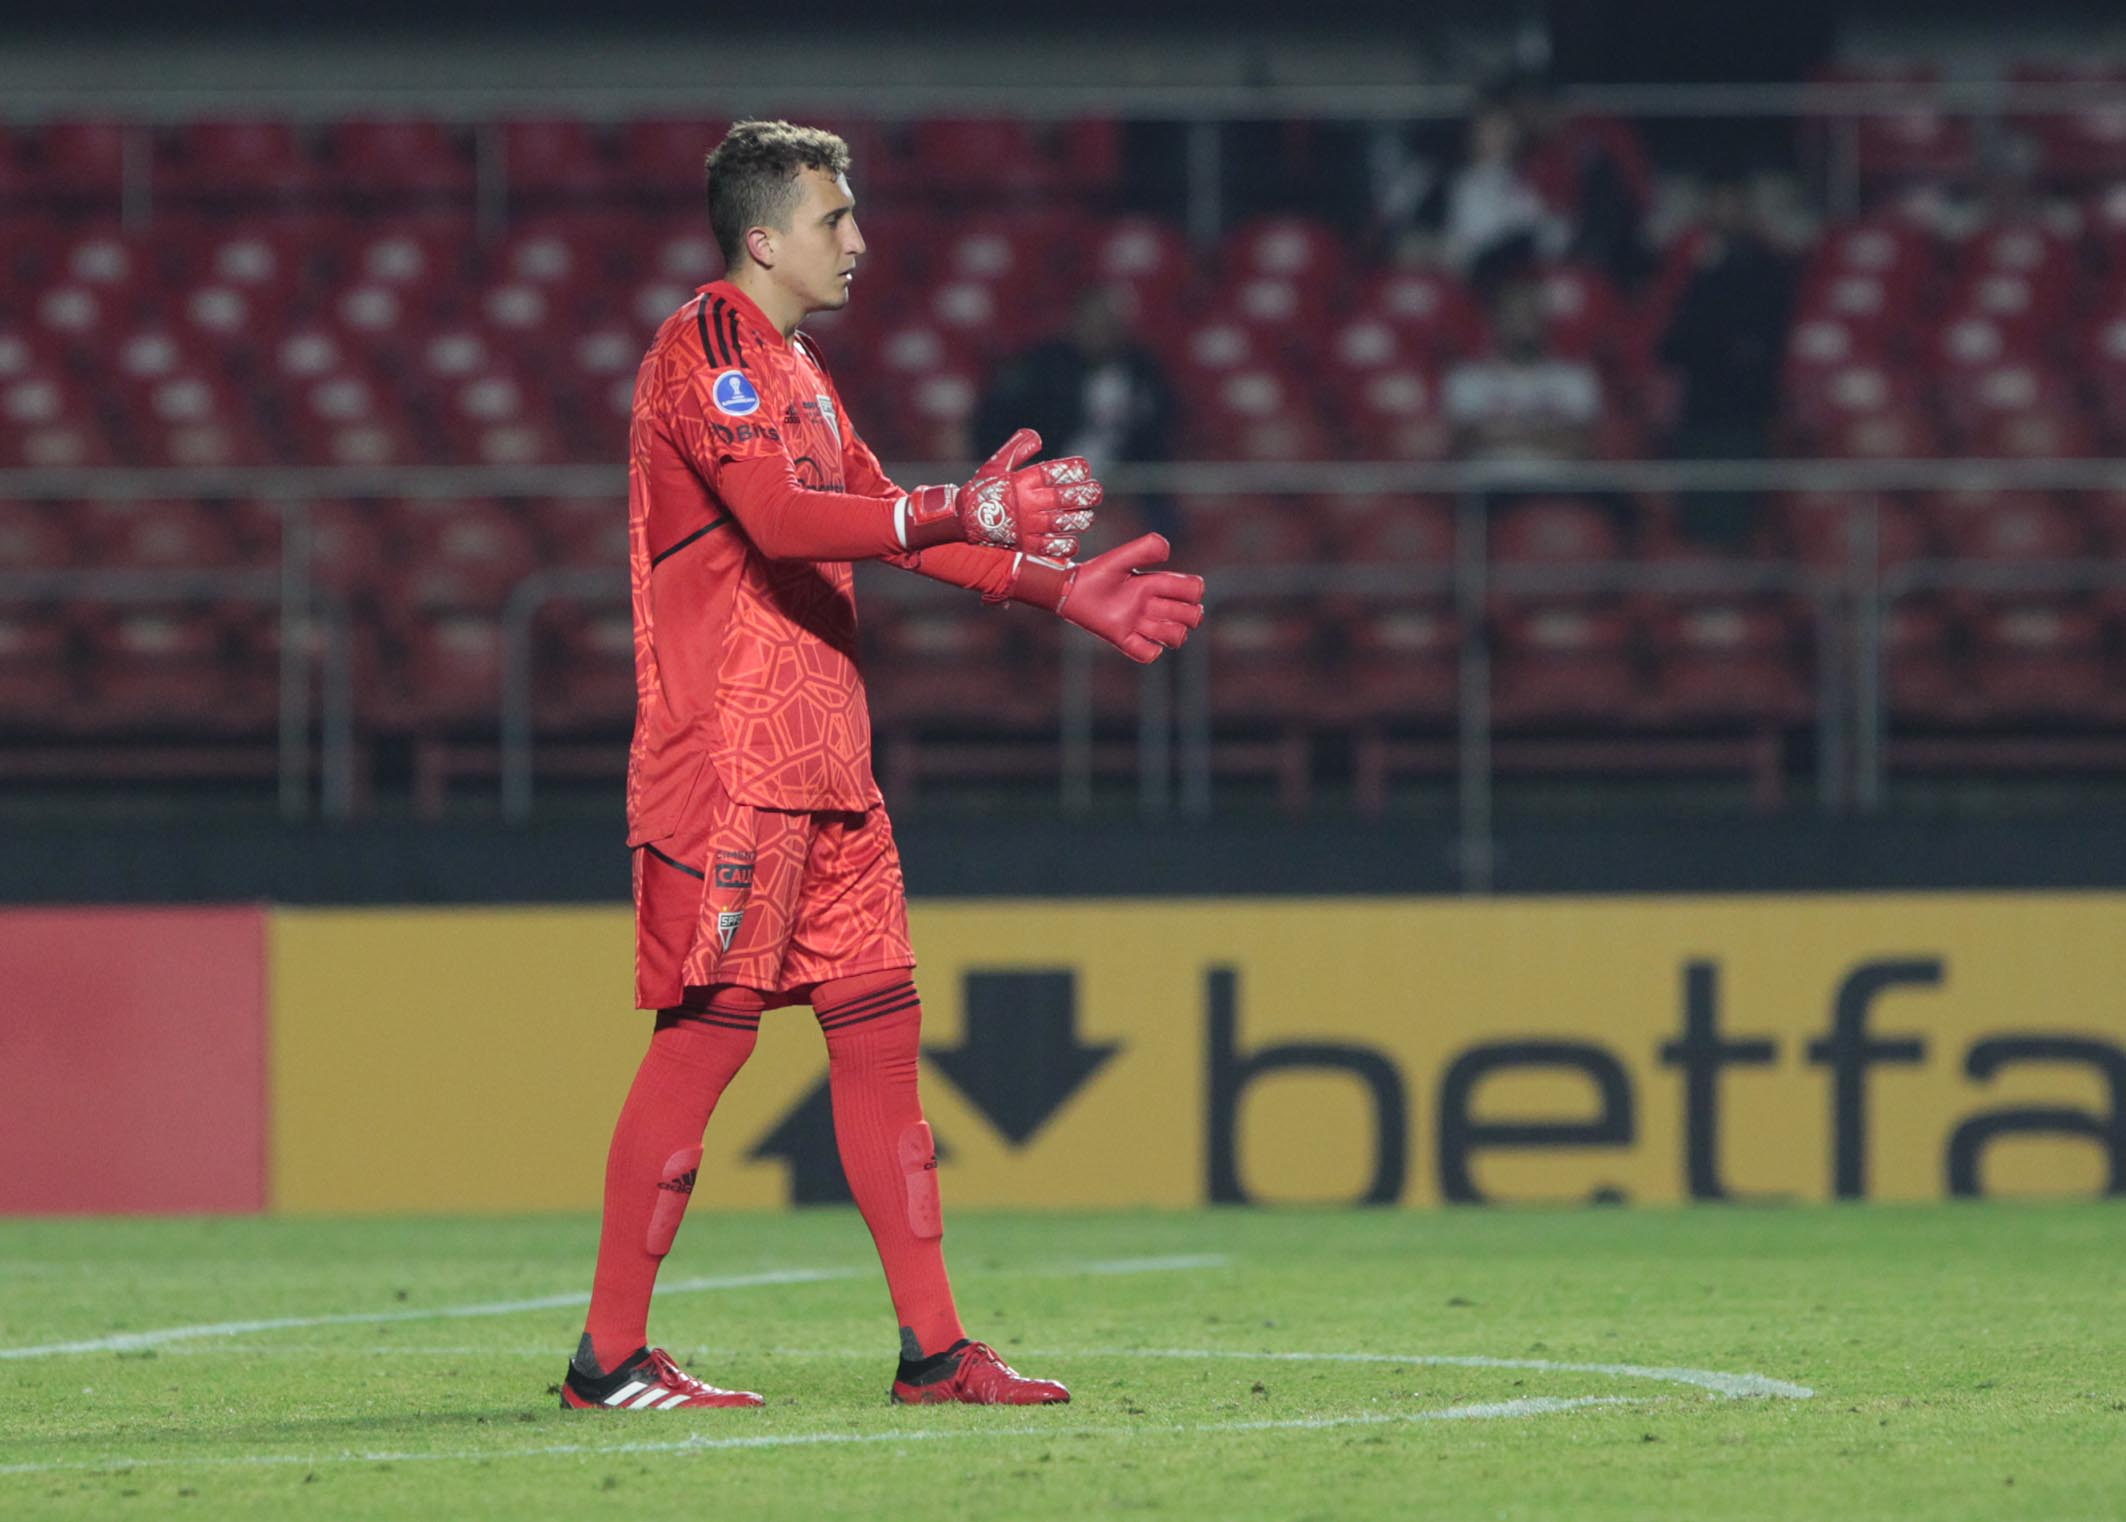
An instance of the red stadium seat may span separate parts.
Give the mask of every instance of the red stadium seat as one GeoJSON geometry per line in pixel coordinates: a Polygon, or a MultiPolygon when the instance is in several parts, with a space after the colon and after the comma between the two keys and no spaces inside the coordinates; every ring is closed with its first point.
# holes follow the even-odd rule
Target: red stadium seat
{"type": "Polygon", "coordinates": [[[1633,661],[1630,622],[1620,610],[1597,601],[1536,603],[1499,620],[1492,700],[1493,719],[1502,729],[1613,724],[1639,708],[1640,692],[1633,661]]]}
{"type": "Polygon", "coordinates": [[[925,119],[914,122],[908,130],[906,158],[895,166],[898,178],[910,188],[970,195],[979,200],[997,195],[1031,194],[1053,189],[1058,175],[1032,128],[1022,120],[1004,117],[925,119]]]}
{"type": "Polygon", "coordinates": [[[1384,494],[1356,496],[1325,496],[1309,499],[1305,510],[1317,524],[1332,559],[1353,564],[1420,565],[1443,568],[1453,562],[1456,530],[1454,502],[1440,498],[1384,494]]]}
{"type": "Polygon", "coordinates": [[[1703,598],[1655,615],[1652,640],[1657,662],[1647,711],[1663,723],[1749,722],[1788,726],[1805,723],[1813,713],[1798,619],[1792,611],[1772,600],[1703,598]]]}
{"type": "Polygon", "coordinates": [[[1320,222],[1293,216],[1278,216],[1245,223],[1226,234],[1220,245],[1220,256],[1233,273],[1249,277],[1265,276],[1333,289],[1343,282],[1346,264],[1345,241],[1320,222]]]}
{"type": "Polygon", "coordinates": [[[123,184],[127,132],[145,129],[131,128],[115,121],[73,121],[49,123],[38,132],[35,183],[39,199],[97,206],[103,210],[115,213],[123,184]]]}
{"type": "Polygon", "coordinates": [[[373,599],[408,562],[396,539],[389,506],[378,502],[321,500],[306,505],[312,576],[341,594],[365,604],[373,599]]]}
{"type": "Polygon", "coordinates": [[[1394,727],[1413,722],[1443,723],[1455,714],[1459,687],[1459,632],[1451,610],[1443,601],[1431,599],[1390,603],[1358,602],[1343,618],[1343,635],[1349,651],[1344,679],[1347,721],[1360,725],[1394,727]]]}
{"type": "Polygon", "coordinates": [[[1263,567],[1307,565],[1321,558],[1316,515],[1290,499],[1270,497],[1218,497],[1198,495],[1182,500],[1182,531],[1190,562],[1208,567],[1249,566],[1263,567]]]}
{"type": "Polygon", "coordinates": [[[1359,310],[1377,315],[1395,326],[1418,355],[1434,363],[1472,355],[1483,346],[1483,319],[1465,288],[1444,271],[1414,268],[1385,270],[1370,281],[1359,310]]]}
{"type": "Polygon", "coordinates": [[[865,648],[876,656],[867,662],[875,725],[886,734],[919,737],[962,728],[1023,733],[1053,728],[1055,723],[1054,688],[1013,672],[1027,624],[971,600],[930,601],[914,604],[882,599],[867,604],[862,619],[865,648]]]}
{"type": "Polygon", "coordinates": [[[1455,429],[1442,410],[1442,392],[1434,377],[1418,367],[1408,364],[1382,370],[1366,378],[1344,402],[1352,446],[1360,457],[1408,460],[1439,460],[1451,454],[1455,444],[1455,429]]]}
{"type": "Polygon", "coordinates": [[[1796,493],[1778,499],[1775,508],[1781,538],[1791,554],[1819,570],[1835,574],[1849,570],[1870,510],[1875,515],[1876,565],[1884,568],[1931,556],[1936,550],[1919,507],[1909,496],[1855,492],[1796,493]]]}
{"type": "MultiPolygon", "coordinates": [[[[71,530],[71,510],[56,504],[0,499],[0,573],[33,572],[63,569],[72,565],[77,557],[76,540],[71,530]]],[[[0,613],[13,613],[16,608],[0,603],[0,613]]]]}
{"type": "Polygon", "coordinates": [[[1951,619],[1939,603],[1928,599],[1905,598],[1892,605],[1883,624],[1884,693],[1893,719],[1933,724],[1957,724],[1969,721],[1978,707],[1954,650],[1951,619]]]}
{"type": "Polygon", "coordinates": [[[533,506],[553,564],[571,568],[625,568],[628,562],[629,536],[627,503],[624,497],[541,498],[533,506]]]}
{"type": "Polygon", "coordinates": [[[1613,286],[1599,271],[1582,266],[1562,265],[1545,270],[1541,279],[1550,345],[1558,353],[1572,357],[1617,358],[1625,335],[1622,304],[1613,286]]]}
{"type": "Polygon", "coordinates": [[[83,610],[88,635],[81,726],[98,731],[210,733],[220,735],[266,732],[274,719],[269,691],[262,695],[255,685],[239,685],[223,616],[193,608],[83,610]]]}
{"type": "Polygon", "coordinates": [[[2067,560],[2083,557],[2092,551],[2081,522],[2053,499],[2041,493],[1977,489],[1941,493],[1927,500],[1925,509],[1941,542],[1955,558],[1998,562],[2067,560]]]}
{"type": "Polygon", "coordinates": [[[503,172],[512,198],[590,197],[608,190],[613,173],[600,133],[588,123],[574,118],[519,119],[508,120],[500,125],[503,172]]]}
{"type": "Polygon", "coordinates": [[[374,722],[391,732],[492,731],[499,723],[503,650],[499,620],[491,614],[452,610],[418,613],[394,629],[395,658],[386,663],[373,706],[374,722]]]}
{"type": "Polygon", "coordinates": [[[2107,668],[2102,620],[2085,604],[2072,599],[2006,598],[1972,617],[1971,680],[1988,718],[1993,721],[2088,721],[2107,707],[2107,668]]]}
{"type": "Polygon", "coordinates": [[[242,563],[247,557],[237,539],[232,515],[198,502],[115,499],[82,504],[73,510],[83,542],[94,546],[98,566],[148,570],[179,570],[224,567],[242,563]]]}
{"type": "Polygon", "coordinates": [[[623,607],[593,611],[572,605],[549,609],[541,621],[546,626],[534,687],[533,720],[539,731],[551,733],[591,733],[624,731],[632,725],[636,702],[633,625],[629,611],[623,607]]]}
{"type": "Polygon", "coordinates": [[[1131,217],[1108,223],[1092,236],[1087,262],[1089,275],[1107,283],[1126,286],[1136,293],[1144,315],[1173,310],[1193,278],[1196,264],[1180,229],[1167,221],[1146,217],[1131,217]]]}
{"type": "Polygon", "coordinates": [[[164,132],[156,156],[154,185],[158,194],[220,206],[299,198],[315,191],[319,182],[317,167],[297,128],[285,120],[253,119],[188,122],[164,132]]]}
{"type": "Polygon", "coordinates": [[[474,181],[470,133],[463,129],[432,120],[382,119],[353,119],[340,121],[328,129],[331,158],[330,183],[341,192],[386,200],[468,197],[474,181]]]}
{"type": "MultiPolygon", "coordinates": [[[[2036,143],[2039,172],[2050,180],[2086,183],[2126,176],[2126,111],[2111,98],[2100,103],[2061,113],[2032,113],[2014,118],[2015,127],[2036,143]]],[[[2126,83],[2126,71],[2115,60],[2099,55],[2062,65],[2025,64],[2017,66],[2013,76],[2018,83],[2095,85],[2114,97],[2119,86],[2126,83]]]]}
{"type": "Polygon", "coordinates": [[[1615,561],[1624,554],[1619,529],[1611,515],[1591,503],[1565,498],[1541,498],[1511,504],[1494,513],[1490,537],[1493,559],[1503,565],[1578,565],[1615,561]]]}
{"type": "MultiPolygon", "coordinates": [[[[0,732],[41,735],[64,729],[77,719],[77,676],[73,642],[67,623],[52,608],[0,603],[0,732]]],[[[5,516],[0,516],[0,569],[15,569],[7,560],[5,516]]]]}
{"type": "Polygon", "coordinates": [[[698,202],[705,191],[707,157],[728,131],[728,121],[691,118],[642,118],[629,121],[623,128],[617,164],[619,183],[630,191],[654,197],[698,202]]]}
{"type": "Polygon", "coordinates": [[[1969,174],[1977,163],[1976,140],[1969,119],[1917,105],[1912,109],[1890,113],[1870,113],[1859,116],[1856,131],[1858,168],[1867,180],[1934,181],[1969,174]]]}
{"type": "Polygon", "coordinates": [[[426,609],[499,610],[511,587],[538,567],[538,552],[525,512],[488,500],[414,500],[398,503],[389,512],[397,540],[403,551],[405,570],[394,592],[407,606],[426,609]]]}
{"type": "Polygon", "coordinates": [[[1288,276],[1248,274],[1226,285],[1216,296],[1213,320],[1224,319],[1248,328],[1259,351],[1273,361],[1300,362],[1313,351],[1317,327],[1326,319],[1319,303],[1324,293],[1288,276]]]}

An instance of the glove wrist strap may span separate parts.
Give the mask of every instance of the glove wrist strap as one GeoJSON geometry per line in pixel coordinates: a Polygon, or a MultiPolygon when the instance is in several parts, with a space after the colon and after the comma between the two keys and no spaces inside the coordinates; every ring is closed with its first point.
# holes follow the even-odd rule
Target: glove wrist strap
{"type": "Polygon", "coordinates": [[[1021,552],[1015,559],[1012,581],[1005,594],[1008,599],[1060,614],[1074,583],[1077,565],[1021,552]]]}
{"type": "Polygon", "coordinates": [[[958,488],[950,486],[918,486],[905,496],[902,509],[904,549],[916,551],[941,544],[961,542],[964,536],[957,506],[958,488]]]}

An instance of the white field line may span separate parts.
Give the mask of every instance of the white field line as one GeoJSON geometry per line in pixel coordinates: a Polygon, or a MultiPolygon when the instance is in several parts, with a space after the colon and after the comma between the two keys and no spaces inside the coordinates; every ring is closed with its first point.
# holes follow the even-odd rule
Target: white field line
{"type": "MultiPolygon", "coordinates": [[[[1411,1353],[1268,1351],[1230,1349],[1014,1348],[1004,1350],[1013,1358],[1078,1359],[1120,1358],[1357,1363],[1598,1374],[1613,1377],[1649,1379],[1695,1386],[1729,1398],[1810,1399],[1814,1388],[1752,1373],[1736,1373],[1680,1367],[1411,1353]]],[[[293,1345],[276,1343],[168,1350],[184,1355],[323,1358],[338,1357],[561,1358],[556,1347],[405,1346],[352,1347],[326,1344],[293,1345]]],[[[713,1361],[761,1358],[875,1362],[889,1354],[878,1348],[864,1349],[706,1347],[691,1342],[685,1345],[713,1361]]]]}
{"type": "Polygon", "coordinates": [[[459,1462],[561,1456],[613,1456],[634,1454],[868,1444],[907,1444],[924,1441],[1036,1439],[1044,1441],[1073,1437],[1191,1436],[1235,1432],[1299,1431],[1423,1422],[1528,1417],[1588,1407],[1635,1404],[1633,1397],[1593,1396],[1572,1398],[1533,1397],[1404,1413],[1210,1423],[1125,1426],[1024,1427],[1007,1429],[913,1430],[900,1432],[784,1434],[719,1437],[688,1437],[672,1440],[605,1444],[571,1443],[527,1447],[418,1452],[348,1452],[320,1455],[257,1454],[199,1458],[73,1460],[0,1465],[0,1476],[103,1471],[123,1473],[142,1468],[209,1468],[367,1463],[459,1462]]]}
{"type": "MultiPolygon", "coordinates": [[[[588,1305],[589,1294],[578,1292],[525,1299],[433,1308],[284,1317],[190,1325],[38,1345],[0,1348],[0,1361],[71,1354],[143,1350],[179,1342],[321,1326],[394,1323],[441,1319],[481,1318],[588,1305]]],[[[658,1286],[658,1295],[844,1280],[878,1272],[875,1268],[841,1267],[776,1270],[751,1274],[681,1280],[658,1286]]],[[[1223,1255],[1190,1255],[1109,1260],[1025,1271],[1039,1277],[1085,1273],[1109,1275],[1179,1271],[1223,1266],[1223,1255]]]]}

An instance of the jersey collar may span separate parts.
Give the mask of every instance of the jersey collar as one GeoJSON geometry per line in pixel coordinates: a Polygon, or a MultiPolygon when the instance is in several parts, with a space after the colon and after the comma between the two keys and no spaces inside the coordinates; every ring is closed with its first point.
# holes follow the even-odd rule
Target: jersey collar
{"type": "Polygon", "coordinates": [[[696,289],[698,294],[705,294],[728,304],[751,334],[779,348],[788,348],[782,334],[748,295],[728,279],[719,279],[696,289]]]}

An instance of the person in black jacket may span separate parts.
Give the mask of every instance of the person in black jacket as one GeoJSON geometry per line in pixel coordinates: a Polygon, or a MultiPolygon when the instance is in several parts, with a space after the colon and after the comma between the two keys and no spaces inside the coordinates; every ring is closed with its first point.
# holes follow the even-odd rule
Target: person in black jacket
{"type": "MultiPolygon", "coordinates": [[[[1158,462],[1171,458],[1175,413],[1174,391],[1156,357],[1130,337],[1127,292],[1099,285],[1083,292],[1074,305],[1069,332],[1010,357],[999,365],[977,409],[975,437],[989,437],[1002,419],[1033,428],[1059,453],[1084,457],[1096,474],[1120,462],[1158,462]]],[[[1178,515],[1170,498],[1154,494],[1136,499],[1146,528],[1178,543],[1178,515]]]]}
{"type": "MultiPolygon", "coordinates": [[[[1789,259],[1760,231],[1745,182],[1729,177],[1706,185],[1702,239],[1660,345],[1660,358],[1676,370],[1682,384],[1681,410],[1672,444],[1673,454],[1685,459],[1758,458],[1767,452],[1770,427],[1779,403],[1780,370],[1795,277],[1789,259]]],[[[1739,493],[1693,493],[1685,500],[1682,527],[1690,537],[1725,547],[1738,548],[1751,536],[1757,503],[1751,495],[1739,493]]]]}

